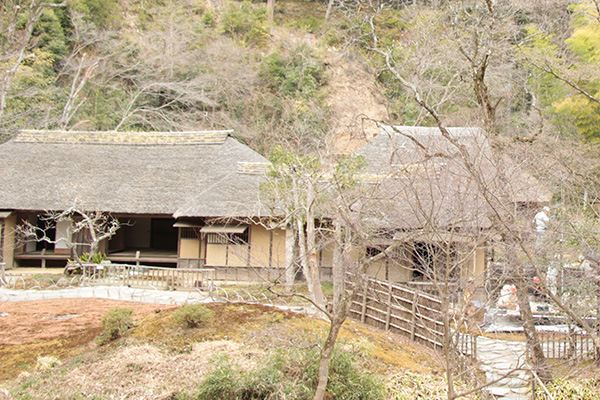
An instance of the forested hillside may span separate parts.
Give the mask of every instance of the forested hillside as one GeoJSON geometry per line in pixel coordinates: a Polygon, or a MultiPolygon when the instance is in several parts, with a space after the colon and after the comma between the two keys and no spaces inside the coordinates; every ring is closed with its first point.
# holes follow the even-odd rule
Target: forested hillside
{"type": "Polygon", "coordinates": [[[5,137],[17,129],[32,128],[81,130],[166,131],[229,129],[264,155],[274,145],[282,142],[295,149],[310,149],[324,137],[337,134],[336,143],[348,143],[349,134],[375,133],[374,124],[365,124],[365,117],[409,125],[430,125],[434,122],[389,67],[402,71],[402,78],[414,84],[449,125],[476,125],[503,134],[528,138],[540,130],[592,140],[600,137],[599,95],[600,27],[597,3],[590,1],[386,1],[334,0],[327,20],[327,1],[276,0],[271,17],[267,3],[218,0],[69,0],[51,3],[42,0],[5,0],[0,7],[0,126],[5,137]]]}

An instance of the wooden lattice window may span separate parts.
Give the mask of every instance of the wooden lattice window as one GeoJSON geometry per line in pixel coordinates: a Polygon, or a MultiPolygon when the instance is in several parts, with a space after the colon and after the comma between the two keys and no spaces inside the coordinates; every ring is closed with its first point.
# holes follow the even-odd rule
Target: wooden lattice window
{"type": "Polygon", "coordinates": [[[207,233],[206,239],[208,244],[233,244],[244,245],[248,244],[248,230],[244,231],[246,232],[240,233],[207,233]]]}
{"type": "Polygon", "coordinates": [[[199,239],[200,237],[200,228],[192,227],[187,227],[183,228],[180,228],[180,237],[183,239],[199,239]]]}

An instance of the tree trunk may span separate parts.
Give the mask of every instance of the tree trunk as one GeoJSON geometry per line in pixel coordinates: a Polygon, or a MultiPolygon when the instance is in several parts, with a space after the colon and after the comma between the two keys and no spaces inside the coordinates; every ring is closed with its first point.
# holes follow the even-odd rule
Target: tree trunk
{"type": "Polygon", "coordinates": [[[345,315],[333,316],[327,338],[324,342],[319,361],[318,376],[318,385],[313,400],[323,400],[325,395],[329,376],[330,364],[333,353],[339,332],[345,319],[345,315]]]}
{"type": "Polygon", "coordinates": [[[314,183],[309,179],[308,181],[306,197],[306,246],[308,266],[308,273],[310,274],[311,284],[311,288],[310,289],[314,296],[314,301],[320,306],[325,306],[325,300],[322,289],[320,277],[320,266],[318,260],[315,223],[314,208],[315,197],[314,190],[314,183]]]}
{"type": "Polygon", "coordinates": [[[326,22],[329,18],[331,14],[331,11],[333,6],[334,0],[329,0],[325,16],[325,20],[326,22]]]}
{"type": "Polygon", "coordinates": [[[519,278],[515,285],[516,289],[517,300],[525,334],[527,346],[530,352],[531,360],[533,369],[540,379],[544,382],[548,382],[552,380],[552,376],[547,364],[547,361],[537,335],[534,322],[527,291],[527,284],[523,275],[519,272],[519,278]]]}
{"type": "Polygon", "coordinates": [[[336,245],[334,250],[332,272],[333,294],[333,298],[332,303],[334,308],[332,310],[333,313],[337,312],[337,308],[342,302],[345,290],[344,283],[345,279],[344,256],[343,258],[344,246],[343,230],[339,219],[334,220],[335,238],[336,245]]]}
{"type": "Polygon", "coordinates": [[[306,281],[309,292],[310,297],[312,301],[318,304],[313,291],[313,287],[312,274],[310,273],[307,250],[305,228],[303,222],[300,218],[296,218],[297,231],[298,235],[298,244],[300,256],[300,261],[302,268],[306,281]]]}
{"type": "Polygon", "coordinates": [[[444,357],[446,364],[447,390],[447,396],[448,400],[453,400],[456,396],[454,384],[454,373],[456,365],[455,360],[457,355],[455,352],[454,346],[452,342],[452,333],[450,325],[450,319],[448,303],[446,299],[448,296],[442,296],[442,303],[444,338],[444,348],[443,346],[444,357]]]}
{"type": "Polygon", "coordinates": [[[268,18],[270,22],[273,22],[274,18],[274,10],[275,0],[267,0],[267,6],[266,4],[267,10],[268,18]]]}
{"type": "Polygon", "coordinates": [[[295,279],[295,255],[296,233],[293,227],[291,228],[287,228],[285,232],[286,234],[285,250],[286,258],[285,283],[285,289],[287,293],[291,292],[295,279]]]}

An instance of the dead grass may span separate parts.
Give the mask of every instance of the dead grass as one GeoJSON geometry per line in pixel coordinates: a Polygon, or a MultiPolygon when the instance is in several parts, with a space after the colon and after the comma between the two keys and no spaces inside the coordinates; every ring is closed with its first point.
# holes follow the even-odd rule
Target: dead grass
{"type": "MultiPolygon", "coordinates": [[[[58,398],[127,398],[146,399],[167,398],[193,392],[205,373],[211,366],[211,359],[225,355],[245,369],[251,369],[261,362],[271,349],[286,347],[304,348],[317,345],[326,334],[327,322],[269,306],[241,304],[207,304],[216,314],[202,327],[190,329],[177,324],[173,318],[173,308],[150,311],[146,309],[137,326],[124,338],[103,346],[97,346],[93,339],[100,331],[99,324],[59,338],[27,341],[4,345],[2,367],[10,357],[10,366],[2,379],[13,378],[4,382],[4,386],[17,398],[53,399],[58,398]],[[57,355],[63,363],[45,371],[36,371],[34,367],[38,356],[57,355]]],[[[349,321],[341,332],[340,345],[371,357],[374,372],[387,373],[403,368],[414,373],[430,373],[439,369],[435,356],[430,352],[412,344],[402,338],[349,321]]]]}
{"type": "Polygon", "coordinates": [[[512,333],[508,332],[497,332],[493,333],[483,333],[482,336],[494,339],[521,342],[525,342],[526,340],[525,336],[523,332],[516,332],[512,333]]]}
{"type": "Polygon", "coordinates": [[[16,377],[20,373],[31,369],[35,364],[38,357],[52,355],[64,358],[83,353],[93,347],[93,340],[102,331],[101,323],[102,315],[111,308],[125,306],[133,307],[136,311],[133,317],[138,320],[157,309],[157,306],[130,302],[94,299],[58,299],[48,300],[8,303],[0,303],[0,312],[8,314],[0,319],[0,381],[16,377]]]}

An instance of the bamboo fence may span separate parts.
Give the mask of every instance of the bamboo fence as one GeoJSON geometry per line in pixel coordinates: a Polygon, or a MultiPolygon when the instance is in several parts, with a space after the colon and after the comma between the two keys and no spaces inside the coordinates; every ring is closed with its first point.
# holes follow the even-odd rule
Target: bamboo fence
{"type": "MultiPolygon", "coordinates": [[[[350,317],[364,323],[397,333],[416,341],[437,349],[442,349],[444,341],[444,329],[442,303],[440,299],[430,294],[401,285],[380,281],[373,279],[368,279],[362,291],[353,298],[350,311],[350,317]]],[[[453,332],[453,344],[457,350],[463,354],[476,357],[476,336],[458,332],[453,332]]]]}

